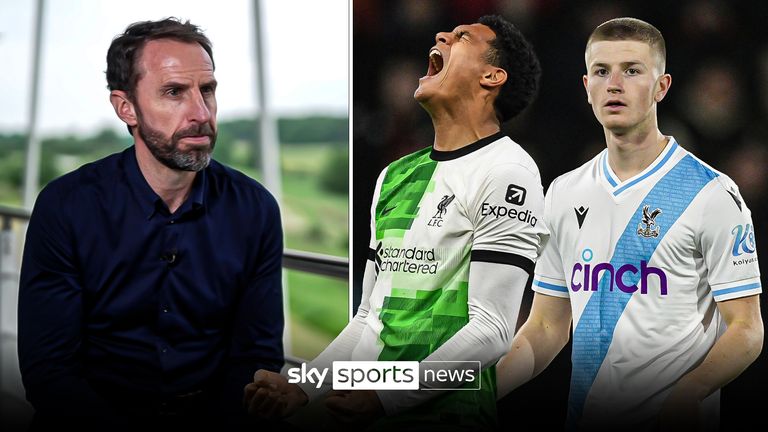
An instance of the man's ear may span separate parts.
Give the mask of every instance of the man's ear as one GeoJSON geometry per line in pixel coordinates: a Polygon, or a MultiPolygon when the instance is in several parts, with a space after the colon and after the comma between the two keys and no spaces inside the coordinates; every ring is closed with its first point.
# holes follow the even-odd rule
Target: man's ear
{"type": "Polygon", "coordinates": [[[664,98],[672,84],[672,78],[670,74],[663,74],[658,78],[656,90],[654,95],[654,99],[657,103],[661,102],[664,98]]]}
{"type": "Polygon", "coordinates": [[[134,104],[130,99],[125,91],[119,90],[114,90],[110,92],[110,101],[118,117],[130,127],[135,127],[137,123],[136,109],[134,104]]]}
{"type": "Polygon", "coordinates": [[[481,79],[481,85],[484,87],[495,88],[500,87],[506,82],[507,78],[507,74],[505,70],[501,68],[495,67],[491,67],[484,73],[481,79]]]}
{"type": "Polygon", "coordinates": [[[592,103],[590,94],[588,88],[588,77],[587,75],[583,75],[583,83],[587,96],[588,102],[591,106],[592,103]]]}

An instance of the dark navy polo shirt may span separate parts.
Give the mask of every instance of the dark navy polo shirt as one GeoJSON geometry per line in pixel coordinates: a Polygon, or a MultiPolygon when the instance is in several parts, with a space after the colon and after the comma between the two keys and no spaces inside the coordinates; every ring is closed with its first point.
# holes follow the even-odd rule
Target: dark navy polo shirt
{"type": "Polygon", "coordinates": [[[102,394],[110,389],[152,395],[173,395],[203,388],[220,393],[220,400],[239,410],[244,388],[258,368],[278,371],[283,364],[281,270],[283,243],[279,210],[275,199],[256,181],[215,161],[196,175],[189,197],[173,215],[139,171],[134,146],[126,150],[80,168],[49,183],[39,195],[28,227],[20,281],[19,304],[19,359],[27,396],[38,411],[88,414],[108,407],[102,394]]]}

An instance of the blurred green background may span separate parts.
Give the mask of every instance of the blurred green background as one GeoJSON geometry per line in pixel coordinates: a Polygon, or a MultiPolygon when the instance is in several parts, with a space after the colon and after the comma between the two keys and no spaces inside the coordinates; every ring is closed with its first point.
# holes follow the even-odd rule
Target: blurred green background
{"type": "MultiPolygon", "coordinates": [[[[281,157],[282,185],[281,209],[287,248],[347,257],[349,237],[348,224],[348,119],[344,117],[313,117],[279,118],[277,123],[281,157]]],[[[290,314],[286,318],[290,344],[286,348],[286,353],[311,360],[336,336],[348,320],[348,281],[296,271],[285,271],[284,278],[290,314]]],[[[43,138],[40,177],[41,187],[53,179],[84,164],[132,146],[132,138],[123,130],[104,129],[94,134],[86,136],[48,136],[43,138]]],[[[254,118],[220,122],[214,158],[257,179],[261,180],[258,141],[258,122],[254,118]]],[[[26,139],[25,135],[0,135],[0,205],[21,206],[26,139]]]]}

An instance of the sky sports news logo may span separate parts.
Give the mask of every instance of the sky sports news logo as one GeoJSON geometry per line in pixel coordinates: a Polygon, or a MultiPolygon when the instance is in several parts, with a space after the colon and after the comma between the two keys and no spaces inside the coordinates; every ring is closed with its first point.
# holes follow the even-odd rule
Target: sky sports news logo
{"type": "Polygon", "coordinates": [[[334,390],[477,390],[481,389],[480,376],[480,361],[334,361],[330,372],[328,368],[308,368],[306,364],[287,370],[288,382],[296,384],[301,383],[313,384],[317,388],[330,381],[334,390]]]}

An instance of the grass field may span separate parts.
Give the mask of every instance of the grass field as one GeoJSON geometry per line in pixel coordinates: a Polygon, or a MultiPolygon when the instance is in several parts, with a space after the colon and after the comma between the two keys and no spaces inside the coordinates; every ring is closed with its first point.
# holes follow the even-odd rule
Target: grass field
{"type": "MultiPolygon", "coordinates": [[[[320,173],[334,151],[339,151],[339,147],[321,144],[281,146],[283,177],[282,212],[287,248],[347,257],[348,253],[348,196],[329,193],[321,188],[318,180],[320,173]]],[[[308,359],[315,357],[341,330],[347,322],[348,310],[348,281],[296,271],[286,271],[287,292],[290,315],[289,325],[291,346],[285,350],[293,355],[308,359]]]]}
{"type": "Polygon", "coordinates": [[[290,321],[288,325],[290,332],[291,354],[306,359],[312,359],[323,350],[347,323],[347,304],[348,300],[347,289],[347,282],[332,278],[314,275],[302,272],[286,270],[288,290],[287,294],[290,313],[290,321]]]}
{"type": "MultiPolygon", "coordinates": [[[[333,194],[320,187],[319,177],[326,164],[334,152],[343,151],[343,147],[319,143],[314,144],[284,145],[280,147],[282,172],[281,212],[286,243],[286,248],[348,257],[348,195],[333,194]]],[[[306,359],[313,359],[338,334],[347,322],[349,297],[347,280],[319,276],[304,272],[286,270],[284,279],[290,314],[286,319],[290,345],[285,347],[286,353],[306,359]]],[[[248,166],[236,166],[236,168],[257,179],[262,180],[259,171],[248,166]]]]}

